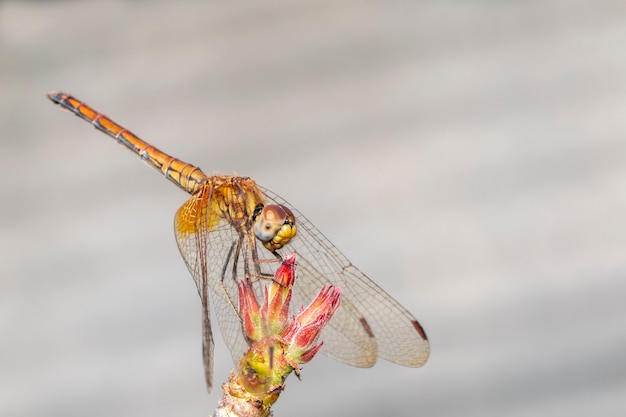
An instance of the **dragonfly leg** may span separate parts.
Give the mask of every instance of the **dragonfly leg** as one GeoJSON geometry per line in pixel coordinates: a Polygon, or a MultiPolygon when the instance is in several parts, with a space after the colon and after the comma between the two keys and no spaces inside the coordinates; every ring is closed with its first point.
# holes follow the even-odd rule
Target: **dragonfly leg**
{"type": "Polygon", "coordinates": [[[232,268],[231,275],[233,282],[237,283],[238,279],[237,274],[237,266],[242,245],[242,237],[240,236],[238,240],[234,242],[233,247],[231,247],[231,252],[233,248],[234,250],[234,254],[232,268]],[[236,247],[235,249],[235,244],[236,242],[236,247]]]}
{"type": "Polygon", "coordinates": [[[276,251],[271,252],[277,259],[259,259],[256,245],[252,252],[253,258],[253,262],[255,266],[255,277],[259,279],[270,280],[274,282],[279,283],[275,279],[273,273],[269,273],[261,271],[261,265],[269,263],[282,262],[282,256],[276,251]]]}
{"type": "Polygon", "coordinates": [[[259,259],[256,245],[252,252],[253,258],[253,263],[255,267],[256,277],[260,279],[273,280],[274,277],[274,273],[269,273],[261,271],[261,265],[271,263],[277,262],[279,260],[271,259],[259,259]]]}
{"type": "Polygon", "coordinates": [[[224,283],[225,283],[226,276],[229,263],[234,252],[236,253],[233,264],[233,278],[236,283],[236,266],[237,260],[236,260],[239,249],[241,245],[239,240],[233,242],[228,252],[226,259],[222,268],[220,285],[227,301],[231,307],[235,311],[239,311],[232,299],[224,283]],[[235,247],[238,249],[235,252],[235,247]]]}
{"type": "Polygon", "coordinates": [[[230,262],[232,255],[234,247],[237,242],[233,242],[229,250],[225,261],[223,265],[221,275],[221,280],[223,284],[226,275],[226,271],[230,262]]]}

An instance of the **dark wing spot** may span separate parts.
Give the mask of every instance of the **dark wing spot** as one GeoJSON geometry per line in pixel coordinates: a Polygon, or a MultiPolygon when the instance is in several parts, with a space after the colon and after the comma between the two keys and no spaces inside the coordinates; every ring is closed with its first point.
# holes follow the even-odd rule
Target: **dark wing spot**
{"type": "Polygon", "coordinates": [[[424,340],[428,340],[428,339],[423,328],[422,327],[418,322],[414,320],[412,323],[413,326],[419,334],[424,340]]]}
{"type": "Polygon", "coordinates": [[[369,337],[374,338],[374,335],[372,331],[370,326],[365,318],[360,318],[360,320],[359,320],[362,326],[368,335],[369,337]]]}

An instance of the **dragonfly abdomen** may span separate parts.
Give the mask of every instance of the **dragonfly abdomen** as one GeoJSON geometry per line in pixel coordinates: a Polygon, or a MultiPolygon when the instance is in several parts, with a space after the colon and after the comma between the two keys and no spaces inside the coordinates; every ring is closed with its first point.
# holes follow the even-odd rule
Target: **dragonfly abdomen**
{"type": "Polygon", "coordinates": [[[166,178],[190,194],[194,194],[200,190],[208,178],[199,168],[184,162],[165,153],[144,141],[127,129],[116,123],[106,115],[98,112],[81,101],[66,93],[52,91],[47,94],[49,99],[84,120],[90,123],[98,130],[102,131],[133,152],[150,165],[164,174],[166,178]]]}

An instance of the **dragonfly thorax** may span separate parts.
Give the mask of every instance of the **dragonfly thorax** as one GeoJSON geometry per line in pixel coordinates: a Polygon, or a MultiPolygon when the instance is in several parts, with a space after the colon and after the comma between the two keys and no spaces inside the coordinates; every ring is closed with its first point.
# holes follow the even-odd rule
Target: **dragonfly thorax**
{"type": "Polygon", "coordinates": [[[254,229],[255,237],[260,240],[267,249],[273,252],[281,248],[291,240],[295,236],[297,231],[295,223],[295,218],[292,212],[287,207],[280,205],[269,205],[265,206],[258,206],[255,211],[254,218],[254,229]]]}

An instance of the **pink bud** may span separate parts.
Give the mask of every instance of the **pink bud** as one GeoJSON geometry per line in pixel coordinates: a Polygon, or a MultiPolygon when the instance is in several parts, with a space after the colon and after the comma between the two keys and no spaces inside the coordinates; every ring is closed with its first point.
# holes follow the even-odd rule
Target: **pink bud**
{"type": "Polygon", "coordinates": [[[333,286],[329,286],[321,289],[317,296],[309,306],[302,310],[289,324],[281,336],[289,344],[288,353],[290,359],[297,363],[305,363],[312,359],[322,345],[320,344],[316,346],[317,340],[321,332],[339,306],[341,289],[333,286]]]}
{"type": "Polygon", "coordinates": [[[294,283],[296,274],[295,272],[296,262],[296,253],[288,253],[283,256],[282,261],[275,273],[274,281],[284,287],[292,287],[294,283]]]}
{"type": "Polygon", "coordinates": [[[260,321],[261,321],[258,301],[257,301],[253,290],[251,281],[247,277],[246,280],[238,282],[239,292],[239,313],[242,321],[244,332],[249,341],[258,340],[262,335],[262,329],[260,326],[260,321]]]}
{"type": "Polygon", "coordinates": [[[278,335],[283,331],[287,324],[289,317],[289,309],[292,293],[292,288],[295,281],[295,267],[296,253],[284,255],[283,260],[277,269],[273,280],[266,288],[263,306],[261,309],[261,314],[266,325],[268,335],[278,335]]]}

